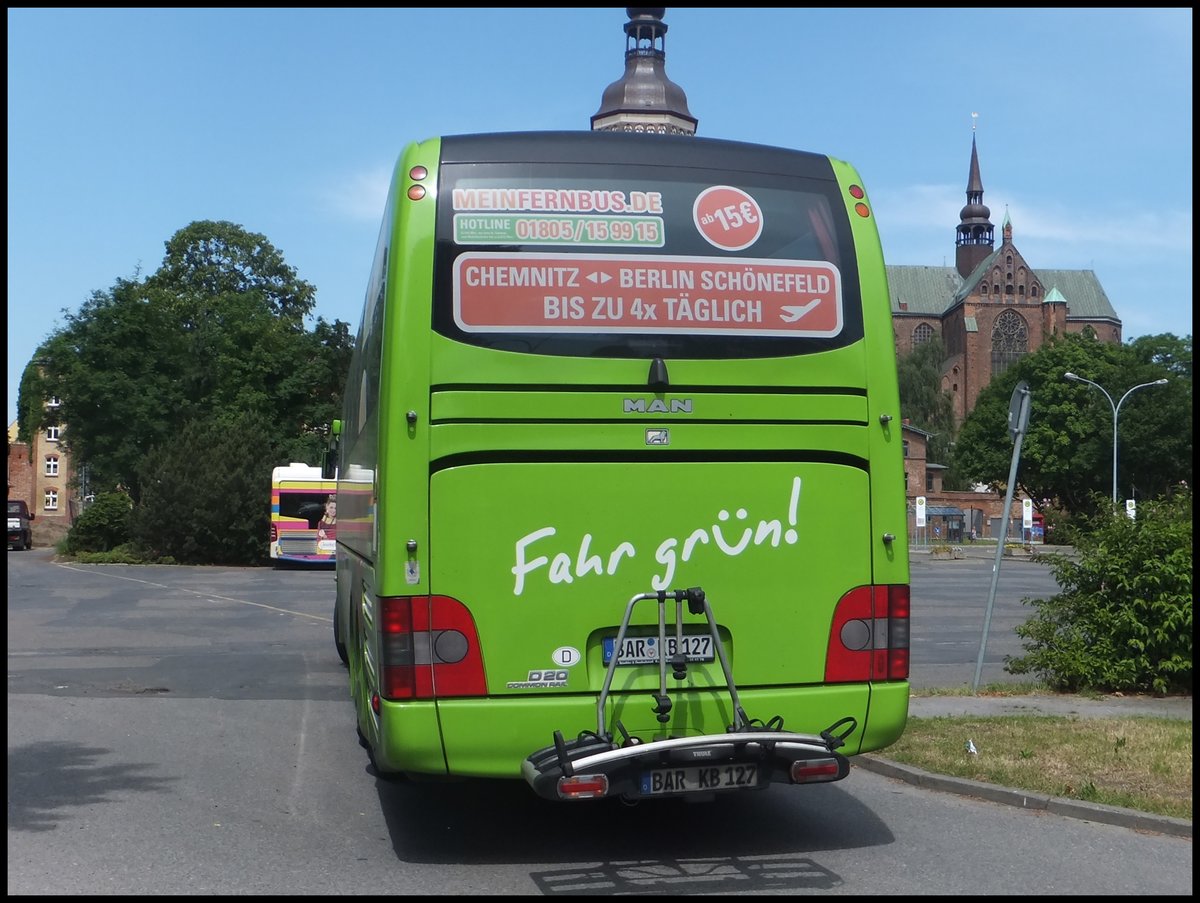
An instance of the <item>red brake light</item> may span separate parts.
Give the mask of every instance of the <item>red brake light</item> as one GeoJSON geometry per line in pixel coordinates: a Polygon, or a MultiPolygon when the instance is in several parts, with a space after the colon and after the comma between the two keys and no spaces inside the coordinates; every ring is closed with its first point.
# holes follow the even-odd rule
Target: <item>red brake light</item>
{"type": "Polygon", "coordinates": [[[825,679],[828,683],[894,680],[907,680],[909,672],[909,631],[910,591],[908,585],[877,585],[856,587],[845,594],[836,608],[828,640],[825,679]]]}
{"type": "Polygon", "coordinates": [[[487,687],[477,630],[469,610],[459,601],[446,596],[386,597],[379,600],[382,647],[382,692],[386,699],[429,699],[437,697],[487,695],[487,687]]]}

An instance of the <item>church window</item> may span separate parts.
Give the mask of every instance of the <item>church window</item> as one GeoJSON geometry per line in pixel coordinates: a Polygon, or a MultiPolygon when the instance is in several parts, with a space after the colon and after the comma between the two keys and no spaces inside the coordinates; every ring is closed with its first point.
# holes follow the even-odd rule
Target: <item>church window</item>
{"type": "Polygon", "coordinates": [[[1029,352],[1029,330],[1026,321],[1014,311],[1006,310],[997,317],[992,329],[991,342],[992,379],[1003,373],[1018,360],[1029,352]]]}
{"type": "Polygon", "coordinates": [[[914,328],[913,335],[913,345],[925,344],[930,341],[933,336],[933,329],[928,323],[923,323],[914,328]]]}
{"type": "Polygon", "coordinates": [[[985,297],[988,293],[988,287],[987,283],[981,283],[981,292],[985,297]]]}

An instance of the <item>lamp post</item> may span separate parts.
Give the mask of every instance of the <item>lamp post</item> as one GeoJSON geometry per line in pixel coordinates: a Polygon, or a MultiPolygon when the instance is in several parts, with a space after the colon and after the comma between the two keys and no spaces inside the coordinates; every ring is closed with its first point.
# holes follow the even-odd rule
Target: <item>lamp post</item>
{"type": "Polygon", "coordinates": [[[1117,472],[1118,450],[1118,421],[1120,408],[1124,401],[1135,391],[1142,388],[1166,384],[1169,381],[1165,378],[1133,386],[1115,404],[1110,393],[1097,383],[1068,371],[1063,374],[1065,378],[1090,385],[1101,391],[1109,401],[1113,411],[1112,503],[1115,508],[1117,501],[1117,472]]]}

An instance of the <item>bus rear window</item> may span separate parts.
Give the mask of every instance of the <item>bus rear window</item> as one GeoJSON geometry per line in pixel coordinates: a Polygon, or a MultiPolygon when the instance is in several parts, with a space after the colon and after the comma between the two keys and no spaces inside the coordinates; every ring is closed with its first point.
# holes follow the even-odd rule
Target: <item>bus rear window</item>
{"type": "Polygon", "coordinates": [[[439,179],[433,328],[454,340],[484,347],[544,354],[594,357],[735,358],[796,354],[844,346],[862,338],[862,317],[857,270],[845,211],[835,180],[757,172],[681,169],[663,165],[531,164],[443,164],[439,179]]]}

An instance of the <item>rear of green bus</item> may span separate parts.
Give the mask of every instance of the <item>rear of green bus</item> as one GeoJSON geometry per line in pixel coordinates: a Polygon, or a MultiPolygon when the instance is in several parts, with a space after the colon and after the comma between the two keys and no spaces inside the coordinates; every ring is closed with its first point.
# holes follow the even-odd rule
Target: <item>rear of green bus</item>
{"type": "Polygon", "coordinates": [[[408,146],[397,166],[348,391],[341,463],[340,508],[338,603],[362,738],[379,773],[520,778],[551,800],[707,794],[842,779],[855,754],[884,748],[899,738],[907,719],[909,602],[901,423],[886,274],[869,199],[851,165],[819,155],[716,140],[585,132],[446,137],[408,146]]]}

